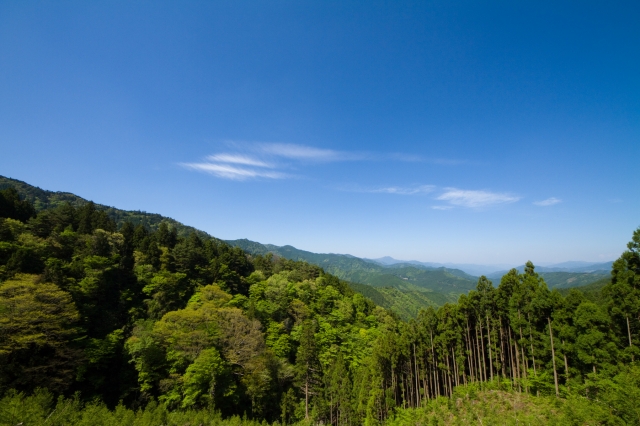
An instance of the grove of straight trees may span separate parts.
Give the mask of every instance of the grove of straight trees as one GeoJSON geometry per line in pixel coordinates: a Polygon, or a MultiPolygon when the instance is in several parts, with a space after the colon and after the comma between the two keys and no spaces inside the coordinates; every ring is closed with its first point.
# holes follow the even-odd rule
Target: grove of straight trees
{"type": "Polygon", "coordinates": [[[565,296],[550,290],[529,261],[523,274],[513,269],[496,285],[481,276],[475,289],[452,304],[424,310],[407,323],[318,267],[273,256],[252,256],[217,239],[204,239],[194,233],[184,238],[165,222],[155,231],[126,222],[119,223],[91,203],[78,207],[67,204],[38,212],[12,188],[0,192],[0,424],[40,424],[46,417],[51,424],[73,424],[66,416],[77,415],[79,419],[91,409],[103,416],[119,416],[121,424],[149,424],[134,419],[158,415],[168,425],[174,417],[177,424],[220,424],[226,419],[287,424],[301,422],[346,425],[398,423],[404,413],[420,413],[445,399],[462,401],[459,390],[498,390],[527,397],[563,401],[578,397],[597,405],[607,400],[602,422],[640,424],[640,412],[624,404],[625,395],[638,395],[640,324],[640,229],[635,231],[626,251],[613,265],[611,280],[594,299],[574,289],[565,296]]]}

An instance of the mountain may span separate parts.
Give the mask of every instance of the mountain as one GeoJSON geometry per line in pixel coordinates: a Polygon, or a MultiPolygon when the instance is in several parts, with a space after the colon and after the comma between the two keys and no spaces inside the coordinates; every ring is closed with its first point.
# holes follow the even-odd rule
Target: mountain
{"type": "MultiPolygon", "coordinates": [[[[44,210],[54,208],[69,203],[75,207],[79,207],[86,204],[90,201],[71,193],[65,192],[56,192],[45,190],[31,185],[22,181],[2,176],[0,176],[0,190],[12,187],[16,189],[21,197],[33,203],[38,212],[44,210]]],[[[209,239],[213,237],[207,233],[190,226],[185,225],[171,218],[158,214],[141,211],[131,211],[123,210],[100,204],[95,204],[96,209],[105,211],[109,217],[115,221],[118,226],[127,221],[129,221],[135,225],[142,224],[152,230],[157,230],[159,226],[162,222],[166,222],[177,229],[178,235],[186,237],[194,231],[200,238],[209,239]]]]}
{"type": "Polygon", "coordinates": [[[558,288],[558,289],[565,288],[570,288],[586,286],[590,284],[598,281],[610,279],[610,273],[602,271],[591,273],[583,273],[561,272],[542,272],[540,274],[547,284],[549,289],[558,288]]]}
{"type": "Polygon", "coordinates": [[[343,279],[356,283],[367,284],[377,287],[392,287],[405,291],[435,292],[445,294],[463,294],[474,288],[478,279],[460,270],[441,267],[435,268],[405,264],[395,264],[386,266],[349,255],[328,253],[315,253],[298,249],[289,245],[279,246],[259,243],[245,239],[239,240],[226,240],[228,244],[239,247],[250,253],[263,255],[268,253],[294,260],[303,260],[322,267],[326,271],[343,279]]]}
{"type": "MultiPolygon", "coordinates": [[[[572,261],[544,266],[536,266],[536,272],[541,273],[561,272],[568,273],[588,273],[609,274],[613,265],[613,261],[611,261],[600,263],[573,261],[572,261]]],[[[507,270],[500,270],[487,275],[488,278],[493,279],[499,279],[509,271],[507,270]]],[[[521,265],[515,268],[520,272],[524,272],[525,265],[521,265]]]]}
{"type": "MultiPolygon", "coordinates": [[[[422,275],[418,270],[405,269],[398,266],[388,273],[380,273],[381,267],[353,256],[332,254],[324,255],[299,250],[291,246],[280,247],[272,245],[265,245],[248,240],[235,240],[232,245],[240,247],[249,254],[265,254],[272,252],[284,258],[306,261],[322,267],[328,272],[337,271],[340,278],[354,282],[363,282],[355,290],[367,296],[375,297],[374,301],[381,306],[392,310],[405,319],[415,316],[419,309],[429,306],[440,306],[449,301],[453,302],[457,300],[457,296],[473,286],[473,282],[465,282],[463,271],[430,271],[422,275]],[[377,292],[373,291],[371,285],[378,286],[377,292]],[[435,288],[440,289],[443,293],[435,292],[435,288]]],[[[29,200],[35,207],[38,212],[60,206],[68,203],[75,207],[81,207],[90,201],[71,193],[48,191],[16,179],[0,176],[0,190],[12,187],[17,190],[21,198],[29,200]]],[[[163,221],[176,228],[179,236],[185,237],[194,232],[202,239],[214,239],[208,233],[183,224],[171,218],[158,214],[141,211],[128,211],[100,204],[95,204],[96,209],[103,211],[120,226],[128,220],[135,225],[142,224],[155,232],[163,221]]]]}
{"type": "MultiPolygon", "coordinates": [[[[363,259],[347,254],[319,254],[298,249],[292,246],[278,246],[241,239],[226,242],[251,254],[264,254],[271,253],[288,259],[303,260],[321,267],[327,272],[353,283],[376,287],[377,293],[362,286],[355,286],[365,295],[370,294],[372,299],[381,306],[392,310],[404,318],[413,317],[419,309],[456,301],[458,296],[475,288],[477,277],[467,272],[488,266],[465,264],[446,264],[460,266],[460,268],[447,267],[437,263],[398,260],[388,256],[377,259],[363,259]]],[[[597,264],[585,262],[567,262],[560,264],[535,268],[546,280],[550,288],[567,288],[587,285],[608,276],[612,262],[597,264]],[[571,269],[576,272],[568,273],[566,269],[571,269]]],[[[0,176],[0,190],[13,186],[22,197],[33,203],[37,211],[53,208],[68,203],[77,207],[84,205],[90,201],[71,193],[44,190],[19,180],[0,176]]],[[[160,214],[123,210],[100,204],[95,204],[96,209],[104,211],[119,225],[127,221],[137,224],[142,224],[155,231],[163,221],[177,228],[179,236],[187,236],[194,231],[202,239],[214,238],[207,233],[160,214]]],[[[498,285],[500,277],[507,271],[501,271],[488,276],[498,285]]]]}
{"type": "MultiPolygon", "coordinates": [[[[388,256],[376,259],[362,259],[351,255],[327,253],[323,254],[301,250],[289,245],[281,246],[263,244],[245,239],[225,241],[231,245],[239,247],[250,253],[264,255],[268,253],[294,260],[303,260],[322,267],[326,271],[352,283],[374,286],[376,290],[359,287],[358,291],[365,294],[381,306],[392,310],[404,318],[411,317],[421,309],[430,306],[440,306],[445,303],[456,301],[458,296],[475,288],[478,278],[461,269],[447,268],[436,263],[398,260],[388,256]]],[[[545,279],[549,289],[560,289],[580,287],[609,278],[612,262],[597,264],[586,262],[566,262],[561,264],[536,267],[536,271],[545,279]]],[[[487,275],[495,286],[499,285],[501,277],[508,271],[500,271],[487,275]]],[[[462,264],[462,266],[489,269],[489,266],[462,264]]],[[[516,268],[520,272],[524,272],[524,264],[516,268]]]]}
{"type": "Polygon", "coordinates": [[[444,267],[444,268],[461,270],[472,276],[488,275],[498,271],[509,269],[509,265],[484,265],[460,263],[445,263],[423,262],[412,260],[399,260],[389,256],[385,256],[377,259],[362,259],[367,261],[387,266],[398,264],[409,264],[417,267],[436,268],[444,267]]]}

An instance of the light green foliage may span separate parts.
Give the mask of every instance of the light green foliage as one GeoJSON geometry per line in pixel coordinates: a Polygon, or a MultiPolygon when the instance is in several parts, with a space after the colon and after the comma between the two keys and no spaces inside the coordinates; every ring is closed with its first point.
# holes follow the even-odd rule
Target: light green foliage
{"type": "Polygon", "coordinates": [[[78,333],[79,315],[69,294],[59,289],[54,283],[36,283],[36,276],[21,274],[0,284],[0,388],[46,386],[53,390],[65,390],[73,376],[73,370],[77,365],[78,354],[71,348],[71,343],[78,333]]]}
{"type": "Polygon", "coordinates": [[[203,350],[192,364],[187,368],[183,379],[184,385],[184,398],[182,401],[182,407],[201,406],[199,407],[211,405],[215,399],[216,385],[219,385],[220,378],[226,374],[229,367],[226,362],[222,359],[217,349],[212,347],[208,349],[203,350]]]}

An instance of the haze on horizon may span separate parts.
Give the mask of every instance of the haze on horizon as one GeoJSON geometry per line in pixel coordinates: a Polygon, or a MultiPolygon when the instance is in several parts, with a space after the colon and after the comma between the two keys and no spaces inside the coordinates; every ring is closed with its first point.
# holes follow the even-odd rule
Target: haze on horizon
{"type": "Polygon", "coordinates": [[[224,239],[246,239],[324,253],[342,253],[367,258],[391,257],[426,262],[520,265],[529,260],[542,265],[571,261],[605,262],[618,257],[640,223],[640,174],[636,171],[640,150],[640,34],[638,2],[593,3],[415,2],[261,2],[23,2],[0,2],[0,173],[49,190],[65,191],[121,209],[155,211],[224,239]]]}

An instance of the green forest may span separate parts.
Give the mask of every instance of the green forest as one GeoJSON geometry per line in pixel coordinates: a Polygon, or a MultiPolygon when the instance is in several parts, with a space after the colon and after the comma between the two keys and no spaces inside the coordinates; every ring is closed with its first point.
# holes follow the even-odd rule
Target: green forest
{"type": "Polygon", "coordinates": [[[640,228],[634,232],[626,250],[614,264],[610,278],[588,289],[551,290],[529,261],[523,273],[512,269],[497,284],[481,276],[474,288],[454,302],[421,310],[407,321],[364,295],[354,286],[314,265],[267,254],[251,254],[201,232],[167,221],[148,223],[95,207],[95,203],[63,201],[39,206],[10,186],[0,191],[0,425],[202,425],[279,424],[383,425],[428,424],[530,424],[611,425],[640,424],[640,251],[640,228]]]}

